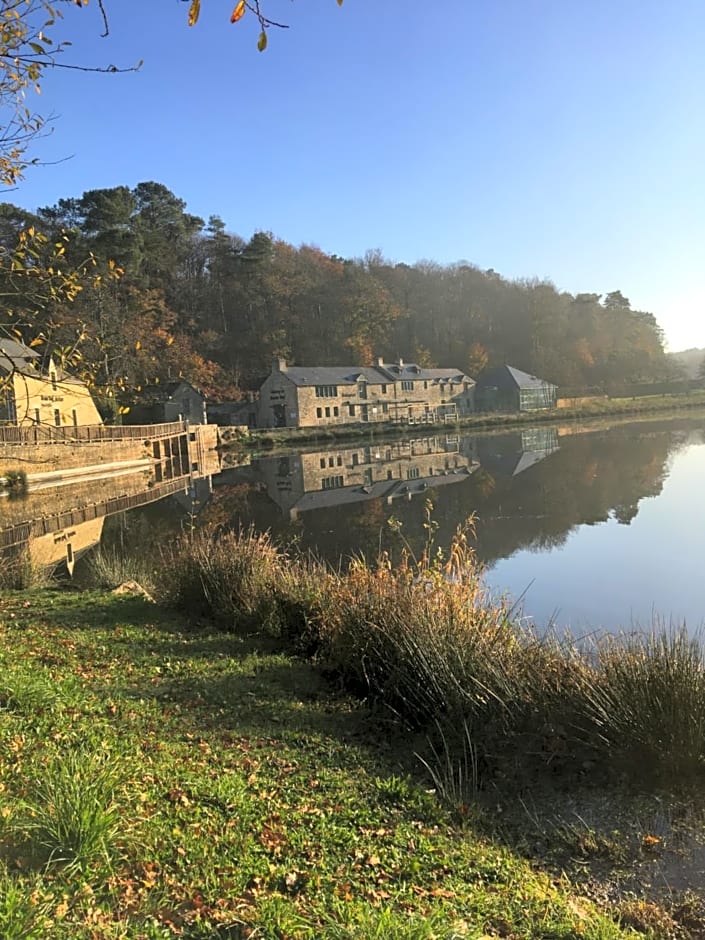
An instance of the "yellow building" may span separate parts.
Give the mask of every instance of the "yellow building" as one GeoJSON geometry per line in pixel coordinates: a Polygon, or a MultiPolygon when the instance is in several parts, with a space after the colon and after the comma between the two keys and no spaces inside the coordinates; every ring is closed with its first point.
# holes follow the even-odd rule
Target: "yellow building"
{"type": "Polygon", "coordinates": [[[42,370],[38,354],[23,344],[0,336],[0,425],[5,424],[16,426],[40,425],[50,427],[72,427],[102,424],[102,420],[88,388],[82,381],[66,374],[50,359],[46,370],[42,370]]]}

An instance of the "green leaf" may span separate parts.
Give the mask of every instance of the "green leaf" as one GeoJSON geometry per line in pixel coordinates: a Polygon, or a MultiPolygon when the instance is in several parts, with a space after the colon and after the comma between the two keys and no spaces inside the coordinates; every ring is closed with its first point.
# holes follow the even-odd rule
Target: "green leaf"
{"type": "Polygon", "coordinates": [[[262,52],[266,49],[267,45],[267,35],[264,30],[260,33],[257,45],[258,51],[262,52]]]}

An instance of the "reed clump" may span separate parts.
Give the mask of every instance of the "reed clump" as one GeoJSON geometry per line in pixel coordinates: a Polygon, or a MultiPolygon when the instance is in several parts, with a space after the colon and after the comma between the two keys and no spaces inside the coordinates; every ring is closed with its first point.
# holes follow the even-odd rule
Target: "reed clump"
{"type": "Polygon", "coordinates": [[[489,595],[466,529],[459,529],[446,555],[429,544],[419,560],[404,549],[396,562],[384,553],[373,563],[356,558],[340,571],[276,545],[269,536],[250,530],[204,533],[186,538],[164,559],[157,577],[158,596],[189,614],[212,619],[231,630],[263,630],[286,641],[333,673],[347,689],[383,707],[408,726],[428,733],[431,753],[442,754],[443,773],[452,775],[454,754],[467,765],[472,752],[473,779],[518,778],[545,773],[605,779],[626,774],[643,783],[648,769],[656,779],[692,779],[705,769],[705,661],[699,639],[680,631],[604,639],[587,648],[566,637],[539,634],[518,624],[506,602],[489,595]]]}

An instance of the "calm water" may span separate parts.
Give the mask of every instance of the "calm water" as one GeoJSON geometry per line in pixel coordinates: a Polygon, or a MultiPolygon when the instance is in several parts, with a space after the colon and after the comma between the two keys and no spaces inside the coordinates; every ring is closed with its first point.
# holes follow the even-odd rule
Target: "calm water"
{"type": "MultiPolygon", "coordinates": [[[[476,552],[487,568],[487,581],[494,591],[522,598],[523,614],[542,626],[551,621],[580,634],[599,629],[649,627],[655,620],[684,622],[693,630],[705,622],[705,501],[701,495],[705,473],[705,416],[624,424],[577,433],[572,428],[545,428],[472,436],[439,435],[404,443],[371,439],[364,447],[332,447],[314,452],[274,454],[222,472],[207,486],[105,519],[99,537],[104,545],[147,554],[186,526],[251,524],[335,562],[354,553],[376,554],[382,547],[396,552],[401,547],[388,522],[396,519],[408,544],[418,553],[423,549],[426,502],[431,500],[438,544],[447,545],[457,525],[471,515],[476,517],[476,552]]],[[[37,516],[35,496],[25,500],[28,518],[37,516]]]]}

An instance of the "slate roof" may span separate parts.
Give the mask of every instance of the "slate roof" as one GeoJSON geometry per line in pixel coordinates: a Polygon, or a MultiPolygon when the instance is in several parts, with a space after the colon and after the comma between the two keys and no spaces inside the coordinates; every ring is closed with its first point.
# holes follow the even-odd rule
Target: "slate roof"
{"type": "Polygon", "coordinates": [[[191,383],[184,379],[174,379],[157,384],[150,384],[143,386],[140,395],[140,400],[161,401],[167,401],[183,386],[189,388],[202,397],[205,397],[191,383]]]}
{"type": "Polygon", "coordinates": [[[30,361],[40,358],[36,352],[25,345],[19,342],[2,337],[0,337],[0,367],[7,369],[20,369],[26,367],[30,361]]]}
{"type": "Polygon", "coordinates": [[[481,374],[478,380],[478,384],[483,386],[490,385],[497,385],[501,387],[506,387],[512,385],[518,388],[540,388],[547,386],[557,387],[548,381],[522,371],[508,365],[504,365],[486,371],[481,374]]]}
{"type": "Polygon", "coordinates": [[[424,368],[412,363],[403,363],[402,365],[388,364],[372,367],[350,366],[326,366],[314,367],[288,366],[281,374],[287,377],[295,386],[304,387],[320,385],[353,385],[362,380],[371,385],[388,384],[400,381],[424,381],[437,382],[444,381],[453,384],[474,383],[474,380],[456,369],[434,369],[424,368]]]}

